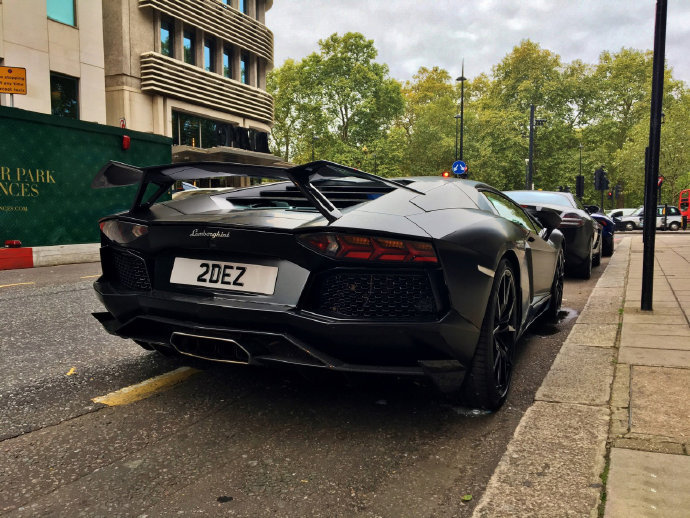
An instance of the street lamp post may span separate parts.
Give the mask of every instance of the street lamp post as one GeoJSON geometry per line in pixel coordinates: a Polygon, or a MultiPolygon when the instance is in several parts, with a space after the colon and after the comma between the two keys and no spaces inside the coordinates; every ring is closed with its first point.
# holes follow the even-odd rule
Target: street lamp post
{"type": "Polygon", "coordinates": [[[312,162],[315,161],[315,144],[319,137],[315,135],[312,136],[311,156],[311,160],[312,162]]]}
{"type": "Polygon", "coordinates": [[[546,121],[546,119],[540,118],[535,119],[535,108],[534,104],[530,104],[530,116],[529,135],[528,168],[526,176],[525,189],[528,190],[533,190],[534,165],[533,161],[534,155],[534,136],[535,126],[542,126],[546,121]]]}
{"type": "Polygon", "coordinates": [[[582,153],[583,147],[584,147],[582,143],[580,143],[579,148],[579,175],[582,175],[582,153]]]}
{"type": "MultiPolygon", "coordinates": [[[[461,76],[455,79],[461,82],[461,88],[460,121],[460,148],[459,159],[463,161],[463,147],[464,125],[464,83],[466,79],[464,75],[464,58],[462,61],[461,76]]],[[[457,114],[456,117],[456,160],[458,159],[457,144],[457,114]]]]}
{"type": "Polygon", "coordinates": [[[454,117],[456,122],[455,125],[455,161],[459,160],[458,159],[458,122],[462,115],[458,114],[457,113],[454,117]]]}

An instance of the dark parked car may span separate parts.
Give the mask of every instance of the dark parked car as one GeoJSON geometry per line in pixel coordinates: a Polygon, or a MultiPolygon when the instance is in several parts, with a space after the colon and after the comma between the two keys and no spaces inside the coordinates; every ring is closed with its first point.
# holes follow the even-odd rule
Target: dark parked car
{"type": "Polygon", "coordinates": [[[504,402],[510,385],[516,341],[540,314],[556,315],[563,296],[563,240],[558,213],[544,208],[533,217],[493,187],[471,181],[425,177],[392,181],[322,160],[290,169],[222,163],[191,163],[141,168],[110,162],[93,181],[94,188],[140,183],[132,210],[100,220],[103,274],[93,286],[108,312],[94,314],[110,333],[137,341],[143,347],[224,362],[258,365],[292,364],[329,370],[431,377],[440,388],[480,407],[495,409],[504,402]],[[176,201],[154,202],[176,181],[220,176],[245,176],[270,182],[222,193],[210,193],[176,201]]]}
{"type": "Polygon", "coordinates": [[[592,217],[594,219],[601,225],[602,255],[606,257],[613,255],[614,249],[614,238],[616,227],[616,221],[611,217],[604,214],[598,206],[590,206],[585,207],[592,217]]]}
{"type": "Polygon", "coordinates": [[[559,229],[565,237],[565,247],[566,269],[576,276],[586,279],[591,278],[591,267],[599,265],[602,253],[601,227],[598,222],[594,220],[584,207],[571,193],[543,191],[508,191],[504,193],[522,206],[534,210],[543,207],[547,207],[559,211],[562,219],[559,229]]]}

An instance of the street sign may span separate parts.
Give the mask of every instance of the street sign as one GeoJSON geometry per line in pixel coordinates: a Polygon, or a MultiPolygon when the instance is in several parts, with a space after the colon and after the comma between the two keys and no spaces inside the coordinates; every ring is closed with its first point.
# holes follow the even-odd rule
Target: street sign
{"type": "Polygon", "coordinates": [[[661,187],[665,180],[664,176],[660,175],[658,177],[658,187],[661,187]]]}
{"type": "Polygon", "coordinates": [[[453,163],[452,167],[452,171],[455,175],[459,175],[464,174],[467,172],[467,165],[462,161],[458,160],[453,163]]]}
{"type": "Polygon", "coordinates": [[[0,66],[0,93],[27,95],[26,74],[26,68],[14,67],[0,66]]]}

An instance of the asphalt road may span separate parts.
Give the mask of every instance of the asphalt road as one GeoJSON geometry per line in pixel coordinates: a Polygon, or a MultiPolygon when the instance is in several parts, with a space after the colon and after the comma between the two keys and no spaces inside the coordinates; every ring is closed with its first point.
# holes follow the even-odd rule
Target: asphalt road
{"type": "Polygon", "coordinates": [[[387,378],[330,376],[317,378],[296,372],[185,362],[145,351],[132,342],[109,336],[89,314],[102,310],[90,287],[100,265],[88,264],[0,272],[0,514],[11,516],[180,516],[383,517],[470,516],[513,433],[607,262],[606,257],[590,281],[566,280],[563,319],[558,325],[539,324],[521,342],[512,391],[506,404],[498,413],[487,414],[451,405],[425,382],[387,378]],[[201,371],[164,391],[131,404],[115,406],[94,403],[92,399],[184,366],[193,365],[201,371]]]}

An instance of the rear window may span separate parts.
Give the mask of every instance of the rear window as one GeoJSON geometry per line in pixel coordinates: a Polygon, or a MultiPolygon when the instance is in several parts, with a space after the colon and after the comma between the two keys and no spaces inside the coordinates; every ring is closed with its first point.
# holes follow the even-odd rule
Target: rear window
{"type": "Polygon", "coordinates": [[[539,191],[509,191],[509,192],[504,193],[518,203],[523,204],[539,204],[564,205],[575,208],[570,197],[556,193],[539,191]]]}

